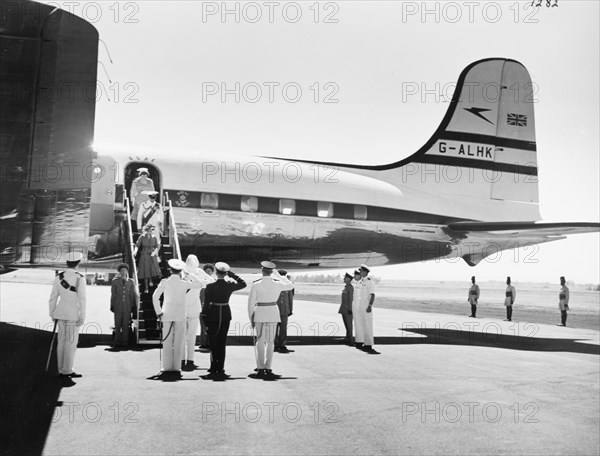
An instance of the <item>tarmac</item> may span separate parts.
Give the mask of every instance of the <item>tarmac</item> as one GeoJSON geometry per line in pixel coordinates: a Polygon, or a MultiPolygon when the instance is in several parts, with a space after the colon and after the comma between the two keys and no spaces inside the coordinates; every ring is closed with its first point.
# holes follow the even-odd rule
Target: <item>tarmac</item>
{"type": "Polygon", "coordinates": [[[381,354],[373,356],[341,344],[343,325],[335,305],[295,299],[287,346],[294,352],[274,355],[273,371],[281,376],[272,382],[248,378],[256,363],[246,308],[247,296],[236,292],[231,301],[233,317],[225,367],[230,377],[223,382],[204,379],[210,354],[195,352],[197,370],[182,373],[181,379],[158,379],[160,350],[157,346],[143,346],[127,351],[109,351],[112,316],[108,310],[109,287],[88,286],[88,312],[74,366],[83,376],[65,384],[57,379],[54,358],[49,373],[44,372],[52,328],[47,307],[50,286],[1,282],[0,328],[2,363],[2,454],[90,455],[235,454],[287,455],[304,454],[600,454],[600,342],[599,331],[460,316],[374,308],[375,347],[381,354]]]}

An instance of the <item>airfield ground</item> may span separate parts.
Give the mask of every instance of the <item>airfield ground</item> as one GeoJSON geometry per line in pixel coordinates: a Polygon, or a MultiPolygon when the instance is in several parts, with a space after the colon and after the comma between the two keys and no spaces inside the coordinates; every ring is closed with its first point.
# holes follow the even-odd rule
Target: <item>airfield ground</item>
{"type": "Polygon", "coordinates": [[[430,312],[377,308],[375,315],[376,347],[382,354],[369,355],[341,344],[342,324],[332,304],[298,299],[290,321],[289,354],[275,354],[273,368],[282,377],[272,382],[247,378],[255,366],[244,295],[234,295],[226,369],[231,378],[221,382],[203,379],[210,355],[196,352],[197,371],[186,372],[175,382],[154,379],[159,369],[159,348],[145,345],[122,353],[109,351],[111,314],[106,310],[110,288],[93,286],[88,288],[88,313],[74,367],[84,375],[68,384],[58,381],[54,364],[49,375],[44,372],[51,328],[47,314],[48,284],[15,283],[0,279],[2,380],[1,454],[93,455],[104,454],[485,454],[599,454],[600,448],[600,338],[598,328],[567,328],[523,321],[514,322],[430,312]]]}

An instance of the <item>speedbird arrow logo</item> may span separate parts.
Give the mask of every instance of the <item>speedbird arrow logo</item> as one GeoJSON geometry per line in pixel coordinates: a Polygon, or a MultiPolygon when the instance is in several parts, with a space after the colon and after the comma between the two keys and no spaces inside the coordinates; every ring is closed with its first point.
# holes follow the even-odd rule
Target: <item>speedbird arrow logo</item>
{"type": "Polygon", "coordinates": [[[462,108],[480,118],[493,125],[494,124],[480,113],[484,112],[489,111],[492,109],[482,108],[473,107],[471,108],[462,108]]]}

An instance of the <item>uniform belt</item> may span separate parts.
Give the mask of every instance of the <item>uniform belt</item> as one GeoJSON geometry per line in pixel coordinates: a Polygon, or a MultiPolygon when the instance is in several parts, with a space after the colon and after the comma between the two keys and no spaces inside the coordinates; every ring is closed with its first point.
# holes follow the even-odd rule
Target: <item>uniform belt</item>
{"type": "Polygon", "coordinates": [[[211,302],[210,305],[219,306],[226,306],[230,304],[228,303],[219,303],[211,302]]]}
{"type": "Polygon", "coordinates": [[[506,297],[512,297],[512,292],[506,292],[506,297]]]}
{"type": "Polygon", "coordinates": [[[566,294],[561,294],[563,293],[559,294],[559,299],[564,299],[562,300],[566,299],[566,294]]]}
{"type": "Polygon", "coordinates": [[[263,302],[259,302],[258,301],[257,306],[274,306],[278,304],[275,302],[269,302],[265,303],[263,302]]]}

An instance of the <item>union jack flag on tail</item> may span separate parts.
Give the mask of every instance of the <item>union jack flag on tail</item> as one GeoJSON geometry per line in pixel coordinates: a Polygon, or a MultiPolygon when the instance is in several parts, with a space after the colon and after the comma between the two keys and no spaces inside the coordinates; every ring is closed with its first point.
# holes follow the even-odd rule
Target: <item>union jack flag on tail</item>
{"type": "Polygon", "coordinates": [[[509,125],[523,127],[527,126],[527,116],[525,115],[511,113],[507,113],[507,124],[509,125]]]}

